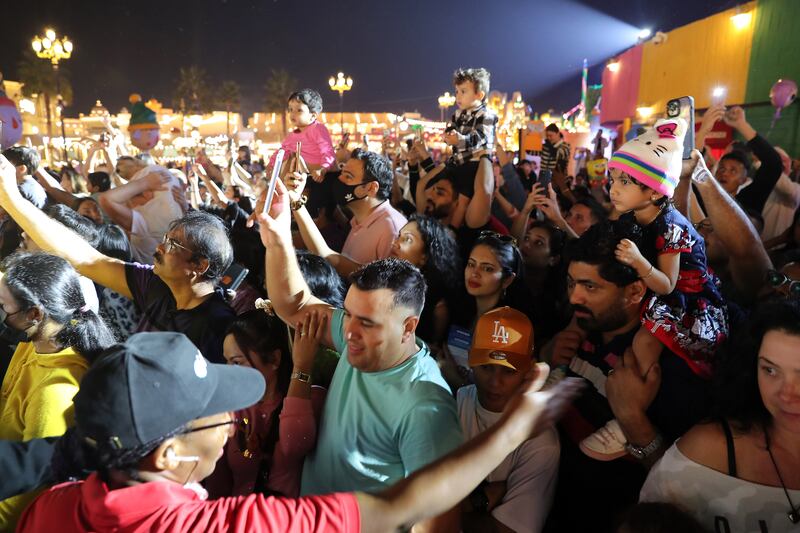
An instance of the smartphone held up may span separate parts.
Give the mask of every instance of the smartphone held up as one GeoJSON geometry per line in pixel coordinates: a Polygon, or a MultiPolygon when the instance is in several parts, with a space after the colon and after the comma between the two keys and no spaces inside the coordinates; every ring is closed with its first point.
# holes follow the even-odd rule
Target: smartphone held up
{"type": "Polygon", "coordinates": [[[687,130],[684,139],[683,159],[690,159],[692,150],[694,149],[695,139],[695,105],[693,96],[685,96],[670,100],[666,103],[666,116],[669,118],[681,118],[686,122],[687,130]]]}
{"type": "Polygon", "coordinates": [[[267,191],[266,199],[263,210],[263,214],[268,214],[271,208],[277,182],[281,178],[279,177],[285,152],[282,148],[277,153],[275,161],[273,165],[270,182],[267,191]]]}

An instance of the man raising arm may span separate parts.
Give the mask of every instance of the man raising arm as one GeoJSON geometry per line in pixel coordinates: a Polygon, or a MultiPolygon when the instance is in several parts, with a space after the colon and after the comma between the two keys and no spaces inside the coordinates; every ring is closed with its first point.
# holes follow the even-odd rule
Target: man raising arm
{"type": "Polygon", "coordinates": [[[34,242],[43,250],[66,259],[81,274],[129,298],[133,297],[125,281],[124,262],[105,256],[96,250],[81,237],[48,216],[22,197],[16,183],[15,170],[5,157],[0,157],[0,204],[34,242]]]}

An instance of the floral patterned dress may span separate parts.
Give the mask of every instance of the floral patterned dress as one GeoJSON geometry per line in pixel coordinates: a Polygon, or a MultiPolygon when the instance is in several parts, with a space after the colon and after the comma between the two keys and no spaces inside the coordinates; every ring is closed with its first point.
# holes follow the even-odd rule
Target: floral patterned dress
{"type": "Polygon", "coordinates": [[[672,206],[667,206],[652,223],[643,227],[644,242],[642,253],[656,266],[659,255],[680,253],[679,275],[674,292],[667,295],[651,294],[645,301],[642,311],[642,324],[671,351],[683,358],[694,372],[702,377],[709,378],[713,371],[714,355],[718,347],[727,337],[729,332],[727,306],[719,291],[719,280],[708,270],[704,240],[686,218],[672,206]]]}

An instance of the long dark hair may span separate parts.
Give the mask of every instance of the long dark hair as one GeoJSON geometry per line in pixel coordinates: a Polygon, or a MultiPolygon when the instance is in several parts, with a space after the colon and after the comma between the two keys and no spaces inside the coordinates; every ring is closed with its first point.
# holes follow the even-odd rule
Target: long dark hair
{"type": "Polygon", "coordinates": [[[459,289],[463,278],[463,269],[460,259],[458,245],[450,230],[433,217],[422,214],[414,214],[409,218],[409,222],[415,222],[424,243],[426,257],[426,261],[421,270],[428,283],[429,288],[440,286],[445,292],[450,293],[459,289]]]}
{"type": "Polygon", "coordinates": [[[761,304],[751,316],[744,327],[738,329],[719,352],[715,376],[713,384],[714,406],[712,410],[715,419],[723,418],[732,421],[738,431],[747,432],[754,424],[769,425],[772,417],[763,403],[758,385],[758,356],[764,336],[771,331],[780,331],[793,335],[800,336],[800,304],[797,300],[775,299],[761,304]]]}
{"type": "Polygon", "coordinates": [[[306,250],[296,250],[296,258],[302,275],[313,295],[323,301],[336,308],[342,308],[346,291],[345,282],[330,263],[321,257],[306,250]]]}
{"type": "MultiPolygon", "coordinates": [[[[281,350],[281,357],[277,372],[277,389],[283,398],[288,393],[293,365],[287,326],[276,316],[269,315],[261,310],[252,310],[238,316],[228,327],[226,335],[231,334],[247,359],[254,368],[253,356],[258,357],[262,363],[271,363],[272,353],[276,350],[281,350]]],[[[267,458],[273,458],[275,448],[279,439],[279,416],[283,406],[283,399],[275,409],[270,417],[269,432],[261,443],[261,450],[267,458]]]]}
{"type": "Polygon", "coordinates": [[[39,252],[35,253],[18,252],[8,257],[3,263],[4,281],[22,311],[37,307],[50,319],[64,327],[55,335],[55,340],[63,347],[70,347],[91,362],[104,350],[115,343],[114,336],[101,317],[91,310],[87,309],[78,275],[70,264],[62,258],[39,252]]]}
{"type": "Polygon", "coordinates": [[[278,390],[285,394],[288,390],[292,365],[292,361],[287,327],[278,317],[269,315],[261,310],[252,310],[237,316],[227,329],[225,335],[231,334],[251,365],[255,368],[251,358],[253,354],[263,363],[271,363],[272,353],[276,350],[281,350],[281,359],[278,372],[278,390]]]}

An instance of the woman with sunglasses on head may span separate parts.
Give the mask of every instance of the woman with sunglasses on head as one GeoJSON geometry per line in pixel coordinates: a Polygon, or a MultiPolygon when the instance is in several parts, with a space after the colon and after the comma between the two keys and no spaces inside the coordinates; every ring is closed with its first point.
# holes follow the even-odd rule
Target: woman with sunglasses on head
{"type": "MultiPolygon", "coordinates": [[[[20,253],[8,257],[3,264],[3,275],[0,281],[0,304],[4,325],[17,334],[19,343],[3,380],[0,396],[0,439],[18,441],[62,435],[73,422],[73,397],[78,390],[81,379],[95,356],[114,342],[113,335],[99,316],[87,307],[77,272],[63,259],[41,253],[20,253]]],[[[22,511],[37,493],[31,492],[0,501],[0,530],[12,529],[22,511]]]]}
{"type": "Polygon", "coordinates": [[[774,300],[761,305],[720,355],[714,384],[715,406],[712,419],[693,428],[675,443],[652,469],[641,491],[640,501],[670,502],[682,506],[711,531],[749,531],[794,532],[800,529],[800,417],[800,301],[774,300]]]}
{"type": "Polygon", "coordinates": [[[313,447],[316,441],[315,413],[312,404],[311,373],[320,338],[326,324],[315,315],[310,315],[296,328],[293,345],[290,349],[287,327],[278,317],[258,309],[239,315],[229,327],[223,343],[223,352],[228,364],[253,368],[262,373],[267,385],[261,400],[252,406],[235,414],[238,421],[234,438],[229,440],[213,474],[206,482],[211,496],[232,496],[262,493],[296,497],[299,493],[301,472],[304,457],[313,447]]]}
{"type": "Polygon", "coordinates": [[[523,280],[524,272],[523,259],[514,238],[491,231],[483,231],[472,245],[464,271],[464,282],[466,286],[466,295],[463,299],[462,304],[454,309],[452,325],[448,339],[448,349],[443,351],[442,369],[446,379],[454,390],[468,382],[468,374],[465,360],[452,357],[454,349],[459,343],[453,339],[463,339],[468,346],[474,327],[479,317],[491,310],[503,306],[508,306],[529,315],[529,305],[523,280]]]}

